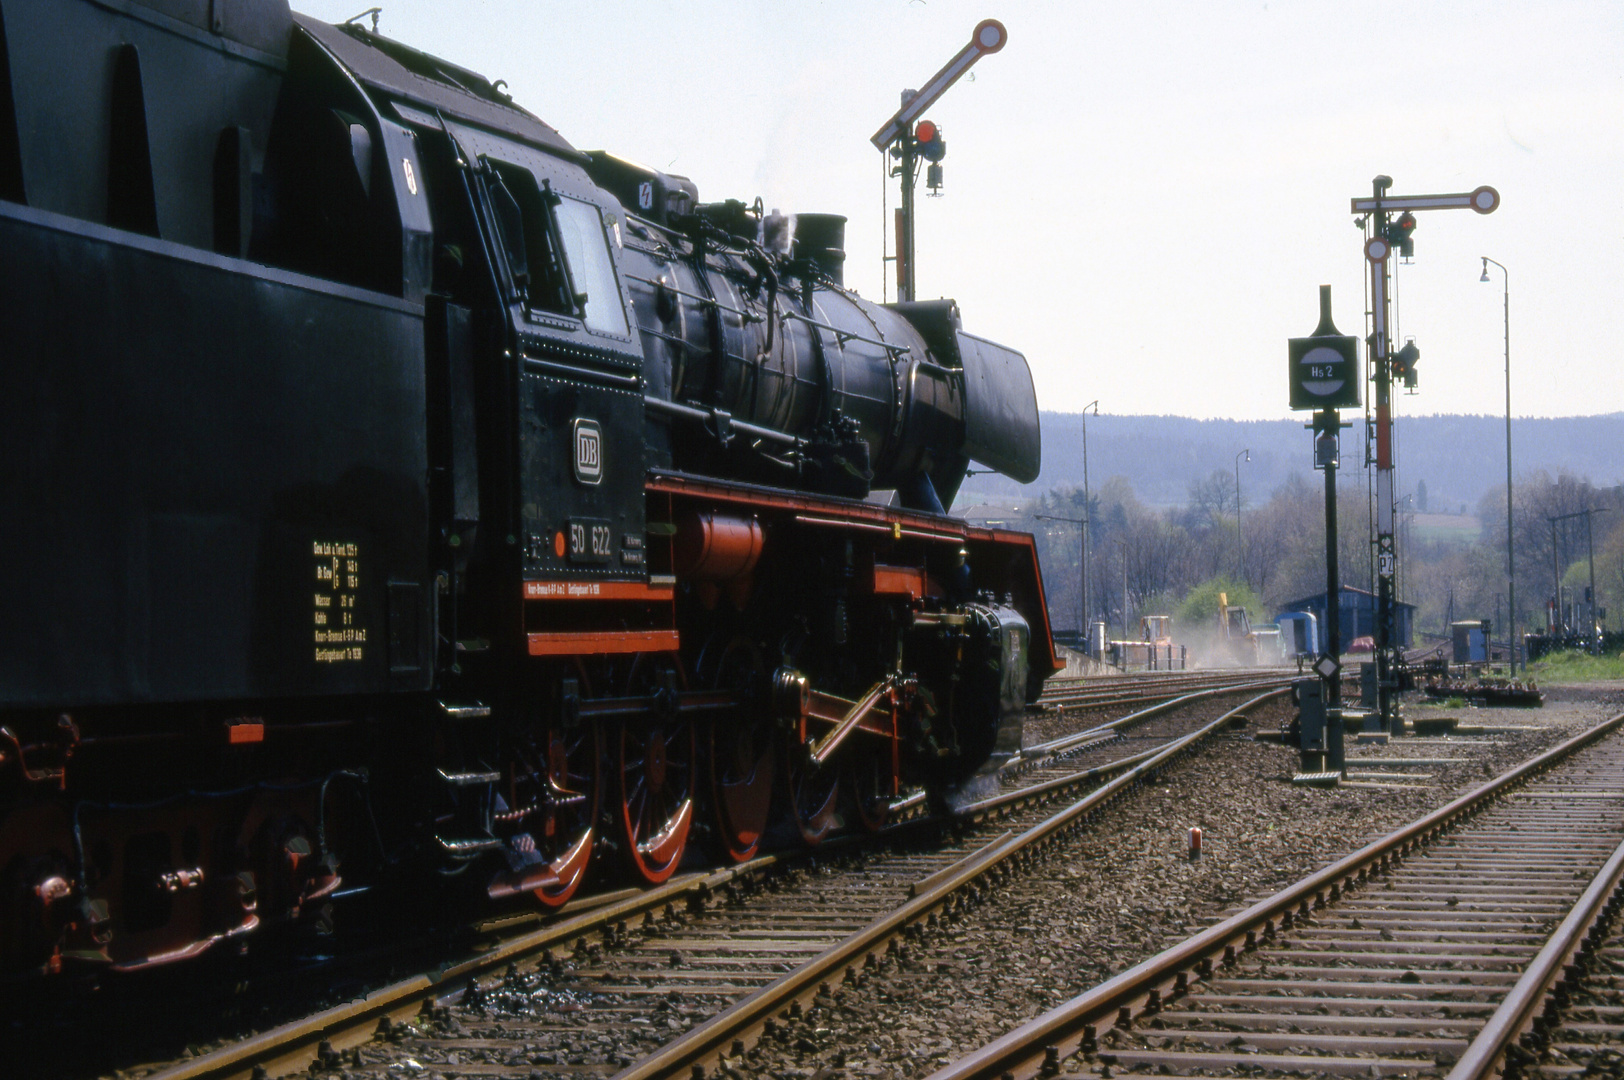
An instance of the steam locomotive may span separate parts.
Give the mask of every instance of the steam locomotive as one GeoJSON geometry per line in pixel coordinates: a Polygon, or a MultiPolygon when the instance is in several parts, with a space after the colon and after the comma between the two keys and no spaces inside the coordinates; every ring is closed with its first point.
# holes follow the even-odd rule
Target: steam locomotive
{"type": "Polygon", "coordinates": [[[289,12],[284,0],[0,0],[0,799],[0,978],[138,970],[246,941],[257,926],[322,921],[349,895],[519,897],[560,906],[596,871],[664,881],[692,848],[716,859],[751,859],[764,843],[816,843],[837,828],[877,829],[904,788],[954,789],[1018,744],[1020,714],[1056,666],[1032,538],[944,516],[971,460],[1029,482],[1039,472],[1039,418],[1022,355],[965,332],[953,302],[875,305],[842,288],[842,218],[701,201],[691,181],[574,147],[481,76],[353,25],[333,26],[289,12]]]}

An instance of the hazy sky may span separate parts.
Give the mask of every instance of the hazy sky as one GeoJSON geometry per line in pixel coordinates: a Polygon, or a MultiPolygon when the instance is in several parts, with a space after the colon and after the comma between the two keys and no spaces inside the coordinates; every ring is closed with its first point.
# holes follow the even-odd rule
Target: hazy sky
{"type": "MultiPolygon", "coordinates": [[[[1026,352],[1044,409],[1073,411],[1098,398],[1101,411],[1256,419],[1288,417],[1285,341],[1315,328],[1318,285],[1332,284],[1335,318],[1343,333],[1362,334],[1367,274],[1349,203],[1384,172],[1398,195],[1463,192],[1488,183],[1503,196],[1496,214],[1440,210],[1419,215],[1414,264],[1396,268],[1396,329],[1421,347],[1419,396],[1400,398],[1400,413],[1504,413],[1501,276],[1479,283],[1483,253],[1510,267],[1513,412],[1552,416],[1624,411],[1618,327],[1624,314],[1624,5],[1614,0],[1395,3],[970,0],[794,0],[674,3],[561,0],[385,0],[380,32],[507,82],[514,98],[583,149],[602,149],[693,178],[704,200],[762,198],[768,207],[847,214],[847,283],[872,299],[881,296],[882,159],[868,140],[900,102],[964,45],[978,20],[995,16],[1008,27],[1008,46],[983,60],[930,111],[948,141],[943,197],[923,200],[919,218],[919,296],[955,296],[969,330],[1026,352]]],[[[337,22],[368,6],[361,0],[293,0],[296,9],[337,22]]]]}

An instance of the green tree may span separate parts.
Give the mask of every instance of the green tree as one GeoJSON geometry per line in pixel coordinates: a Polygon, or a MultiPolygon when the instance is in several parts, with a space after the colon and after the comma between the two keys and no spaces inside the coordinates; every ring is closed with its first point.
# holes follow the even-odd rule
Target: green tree
{"type": "Polygon", "coordinates": [[[1207,580],[1197,585],[1188,592],[1177,613],[1177,626],[1187,628],[1216,627],[1221,594],[1226,597],[1228,605],[1245,607],[1252,622],[1266,621],[1262,598],[1247,585],[1225,575],[1207,580]]]}

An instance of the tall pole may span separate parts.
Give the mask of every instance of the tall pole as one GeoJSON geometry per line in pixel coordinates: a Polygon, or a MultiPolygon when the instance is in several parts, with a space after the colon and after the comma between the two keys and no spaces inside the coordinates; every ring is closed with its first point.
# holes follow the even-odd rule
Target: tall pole
{"type": "Polygon", "coordinates": [[[1499,206],[1499,194],[1491,187],[1483,186],[1466,193],[1412,196],[1390,196],[1391,178],[1381,174],[1372,180],[1373,198],[1353,198],[1350,208],[1371,227],[1364,251],[1370,268],[1371,336],[1369,345],[1376,419],[1376,517],[1373,547],[1376,558],[1377,586],[1376,656],[1378,714],[1382,732],[1392,732],[1396,725],[1397,669],[1402,659],[1395,604],[1396,552],[1394,542],[1394,460],[1392,436],[1391,395],[1394,367],[1389,328],[1388,273],[1389,254],[1396,245],[1404,255],[1410,254],[1410,233],[1416,225],[1412,211],[1470,209],[1480,214],[1492,213],[1499,206]],[[1397,221],[1389,221],[1389,213],[1399,213],[1397,221]]]}
{"type": "Polygon", "coordinates": [[[1237,583],[1245,583],[1243,544],[1241,516],[1241,490],[1239,466],[1243,454],[1249,464],[1249,448],[1235,455],[1234,467],[1236,484],[1237,555],[1237,583]]]}
{"type": "Polygon", "coordinates": [[[1001,50],[1007,42],[1007,31],[997,20],[987,19],[977,24],[968,43],[917,91],[903,90],[901,106],[870,139],[875,148],[898,157],[901,182],[901,204],[897,219],[897,250],[899,302],[915,300],[914,239],[914,181],[918,157],[914,123],[936,100],[983,56],[1001,50]]]}
{"type": "Polygon", "coordinates": [[[1396,678],[1394,655],[1398,648],[1394,633],[1396,553],[1394,543],[1394,465],[1391,429],[1392,371],[1390,357],[1388,297],[1388,217],[1382,201],[1392,182],[1387,176],[1377,176],[1373,181],[1375,208],[1372,217],[1375,236],[1365,247],[1371,278],[1372,330],[1369,353],[1373,371],[1376,423],[1376,534],[1374,543],[1377,567],[1377,606],[1375,632],[1375,658],[1377,677],[1377,705],[1381,731],[1390,732],[1394,729],[1396,678]]]}
{"type": "Polygon", "coordinates": [[[1593,512],[1587,511],[1585,516],[1586,520],[1589,573],[1589,591],[1586,616],[1587,624],[1587,637],[1591,643],[1591,651],[1596,654],[1600,653],[1595,614],[1595,587],[1593,533],[1592,528],[1593,512]]]}
{"type": "Polygon", "coordinates": [[[1082,424],[1083,452],[1082,456],[1085,504],[1081,543],[1081,572],[1082,576],[1081,593],[1085,639],[1088,631],[1090,615],[1088,600],[1088,585],[1087,564],[1089,529],[1087,522],[1091,517],[1092,511],[1088,475],[1086,420],[1089,408],[1093,408],[1097,417],[1097,398],[1082,409],[1082,424]]]}
{"type": "MultiPolygon", "coordinates": [[[[1291,372],[1290,404],[1293,409],[1314,408],[1314,467],[1325,471],[1326,600],[1324,610],[1324,637],[1314,644],[1319,653],[1313,666],[1320,678],[1327,725],[1324,742],[1327,769],[1344,772],[1340,655],[1341,646],[1336,484],[1335,480],[1339,459],[1340,407],[1360,407],[1360,374],[1357,362],[1357,338],[1337,333],[1331,314],[1331,286],[1321,285],[1319,291],[1320,321],[1311,337],[1288,340],[1288,360],[1291,372]]],[[[1237,508],[1240,501],[1237,461],[1237,508]]]]}
{"type": "MultiPolygon", "coordinates": [[[[1341,651],[1340,614],[1340,592],[1336,482],[1338,459],[1336,451],[1337,436],[1341,425],[1338,410],[1326,409],[1315,413],[1316,464],[1323,468],[1325,480],[1326,579],[1325,657],[1332,661],[1327,669],[1334,673],[1324,680],[1327,723],[1341,725],[1341,674],[1338,665],[1341,651]]],[[[1322,303],[1329,308],[1329,286],[1322,288],[1322,303]]],[[[1341,746],[1342,735],[1340,726],[1335,733],[1336,745],[1341,746]]],[[[1332,742],[1328,731],[1327,746],[1332,742]]]]}
{"type": "Polygon", "coordinates": [[[1507,623],[1509,638],[1509,673],[1514,678],[1517,670],[1517,649],[1518,631],[1515,595],[1513,490],[1511,427],[1511,378],[1509,356],[1509,272],[1503,264],[1484,256],[1481,281],[1490,281],[1487,266],[1492,263],[1501,270],[1504,278],[1504,298],[1503,302],[1504,322],[1506,423],[1506,462],[1507,568],[1508,577],[1507,596],[1507,623]]]}
{"type": "MultiPolygon", "coordinates": [[[[915,189],[917,166],[916,145],[911,125],[897,137],[896,147],[892,152],[900,158],[897,170],[900,177],[900,204],[897,229],[898,271],[898,302],[912,302],[915,298],[916,271],[915,266],[915,189]]],[[[905,107],[917,95],[915,90],[903,90],[902,103],[905,107]]]]}
{"type": "Polygon", "coordinates": [[[1556,523],[1559,518],[1550,516],[1549,521],[1551,526],[1553,565],[1553,602],[1554,624],[1551,630],[1559,636],[1566,631],[1566,614],[1562,603],[1561,586],[1561,576],[1557,544],[1557,534],[1556,523]]]}

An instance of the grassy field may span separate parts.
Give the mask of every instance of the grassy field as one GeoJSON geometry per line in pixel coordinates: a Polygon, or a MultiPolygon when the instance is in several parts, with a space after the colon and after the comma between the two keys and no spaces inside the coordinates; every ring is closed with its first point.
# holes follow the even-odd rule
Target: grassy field
{"type": "Polygon", "coordinates": [[[1419,514],[1414,515],[1410,527],[1412,536],[1416,541],[1470,544],[1478,542],[1481,537],[1481,523],[1477,517],[1467,515],[1419,514]]]}
{"type": "Polygon", "coordinates": [[[1616,655],[1598,657],[1576,652],[1564,652],[1549,655],[1531,665],[1529,670],[1532,678],[1541,683],[1560,684],[1576,684],[1624,679],[1624,656],[1616,655]]]}

